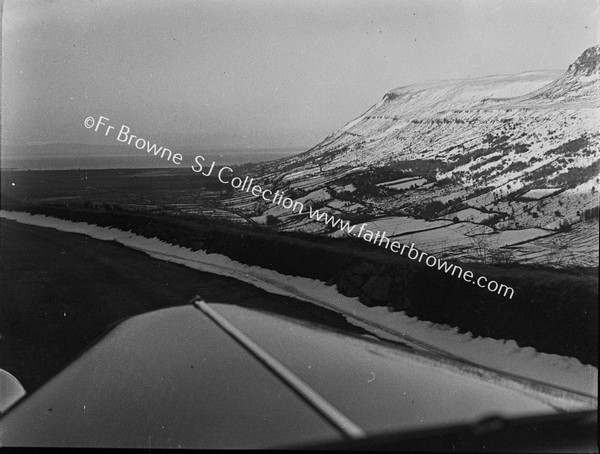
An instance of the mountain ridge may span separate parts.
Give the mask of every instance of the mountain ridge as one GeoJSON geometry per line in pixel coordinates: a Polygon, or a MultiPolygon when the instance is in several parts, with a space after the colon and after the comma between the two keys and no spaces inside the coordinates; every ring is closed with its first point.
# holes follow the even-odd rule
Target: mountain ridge
{"type": "MultiPolygon", "coordinates": [[[[585,50],[565,71],[531,71],[514,75],[424,82],[390,90],[372,107],[307,151],[292,157],[247,168],[259,179],[305,202],[346,218],[374,222],[385,218],[385,228],[422,239],[423,247],[462,257],[471,255],[467,243],[482,235],[490,237],[511,232],[515,241],[500,241],[495,249],[513,248],[522,243],[535,242],[555,232],[564,233],[598,206],[600,133],[600,45],[585,50]],[[458,235],[447,227],[437,231],[438,239],[426,238],[410,227],[415,222],[438,222],[448,218],[457,222],[458,235]]],[[[317,233],[336,234],[326,228],[258,202],[246,210],[260,223],[268,214],[280,220],[278,229],[303,230],[317,233]]],[[[583,223],[569,235],[579,235],[596,256],[598,247],[591,242],[583,223]]]]}

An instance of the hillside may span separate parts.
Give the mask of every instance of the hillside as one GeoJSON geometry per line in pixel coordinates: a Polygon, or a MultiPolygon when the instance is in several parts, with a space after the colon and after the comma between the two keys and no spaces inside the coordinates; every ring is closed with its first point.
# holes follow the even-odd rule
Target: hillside
{"type": "MultiPolygon", "coordinates": [[[[505,261],[551,264],[557,266],[598,266],[598,211],[599,165],[600,45],[585,50],[564,72],[547,71],[469,79],[426,82],[394,89],[366,112],[306,152],[290,158],[263,164],[246,166],[242,169],[258,178],[263,184],[286,192],[287,196],[354,222],[369,222],[372,228],[383,230],[426,251],[452,257],[490,262],[505,261]]],[[[269,214],[279,219],[279,230],[299,230],[336,235],[341,233],[279,207],[270,207],[247,194],[238,194],[226,204],[264,223],[269,214]]]]}

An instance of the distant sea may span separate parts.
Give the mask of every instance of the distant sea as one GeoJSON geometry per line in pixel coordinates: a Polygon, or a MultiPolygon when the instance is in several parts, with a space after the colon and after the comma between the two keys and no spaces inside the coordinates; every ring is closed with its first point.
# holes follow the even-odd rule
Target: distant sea
{"type": "Polygon", "coordinates": [[[54,170],[77,169],[114,169],[137,168],[188,168],[194,164],[195,155],[201,155],[209,162],[214,161],[219,165],[243,164],[247,163],[268,161],[292,156],[306,150],[306,148],[237,149],[226,149],[202,150],[189,147],[185,148],[170,148],[173,153],[177,152],[183,155],[182,165],[178,166],[169,161],[131,146],[114,146],[79,144],[47,144],[38,145],[3,147],[1,151],[0,167],[4,170],[54,170]]]}

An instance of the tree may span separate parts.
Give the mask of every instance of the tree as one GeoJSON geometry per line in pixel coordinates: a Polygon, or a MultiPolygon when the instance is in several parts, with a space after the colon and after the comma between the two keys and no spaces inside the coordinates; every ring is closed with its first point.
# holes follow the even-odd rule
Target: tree
{"type": "MultiPolygon", "coordinates": [[[[477,260],[482,263],[488,263],[490,259],[490,253],[492,249],[492,241],[489,235],[481,234],[471,237],[472,248],[474,253],[477,260]]],[[[497,244],[497,237],[496,242],[497,244]]]]}
{"type": "Polygon", "coordinates": [[[491,263],[508,264],[515,263],[515,253],[513,250],[500,248],[490,252],[491,263]]]}
{"type": "Polygon", "coordinates": [[[568,220],[564,219],[562,220],[561,221],[559,227],[559,232],[567,232],[571,231],[572,227],[568,220]]]}
{"type": "Polygon", "coordinates": [[[278,218],[274,216],[269,214],[268,216],[267,214],[266,220],[265,222],[267,226],[273,226],[277,225],[281,222],[278,218]]]}

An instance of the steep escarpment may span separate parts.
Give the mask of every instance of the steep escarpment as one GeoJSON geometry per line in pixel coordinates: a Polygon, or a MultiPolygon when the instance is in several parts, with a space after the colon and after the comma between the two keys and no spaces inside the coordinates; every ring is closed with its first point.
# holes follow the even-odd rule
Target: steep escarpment
{"type": "MultiPolygon", "coordinates": [[[[558,266],[585,265],[588,259],[583,251],[591,251],[593,264],[599,249],[590,239],[597,225],[600,153],[600,94],[599,45],[586,50],[564,71],[538,71],[506,76],[493,76],[474,79],[425,82],[392,90],[363,114],[306,152],[291,158],[248,168],[256,177],[263,177],[263,182],[330,213],[352,220],[370,221],[385,225],[399,236],[410,236],[426,250],[441,252],[453,257],[477,259],[468,246],[483,235],[495,250],[508,248],[507,255],[518,261],[550,260],[558,266]],[[454,220],[452,228],[420,224],[423,230],[438,227],[438,241],[411,228],[416,219],[425,221],[454,220]],[[561,251],[563,241],[577,246],[580,258],[565,265],[561,251]],[[543,240],[548,234],[571,231],[571,241],[561,239],[554,243],[543,240]],[[571,230],[575,224],[596,219],[596,224],[586,224],[571,230]]],[[[328,229],[259,202],[243,208],[260,223],[269,215],[280,220],[278,228],[335,234],[328,229]]]]}

